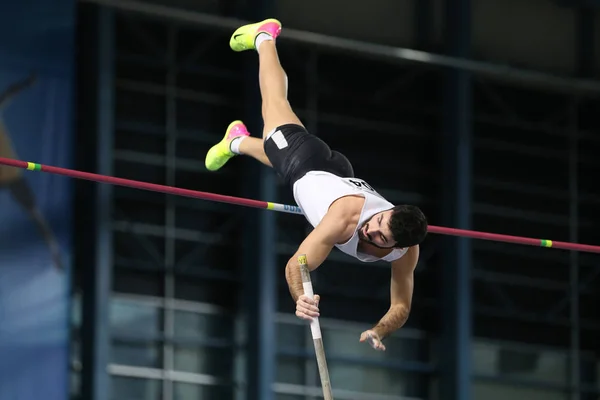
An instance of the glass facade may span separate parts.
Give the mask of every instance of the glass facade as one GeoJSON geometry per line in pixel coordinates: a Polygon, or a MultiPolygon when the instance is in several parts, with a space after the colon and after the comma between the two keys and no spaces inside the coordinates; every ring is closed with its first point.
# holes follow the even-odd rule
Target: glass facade
{"type": "MultiPolygon", "coordinates": [[[[242,210],[216,203],[115,188],[112,230],[114,267],[110,311],[110,352],[111,400],[243,400],[245,387],[246,327],[243,315],[247,253],[241,228],[245,220],[242,210]]],[[[225,45],[230,33],[117,13],[115,32],[115,123],[113,161],[116,176],[236,196],[246,188],[244,161],[237,159],[217,174],[207,174],[200,157],[223,133],[230,120],[248,112],[237,92],[247,72],[241,63],[234,63],[225,45]]],[[[325,140],[335,144],[390,201],[416,203],[428,209],[433,221],[439,217],[438,192],[441,175],[430,154],[439,142],[443,112],[441,74],[430,71],[413,75],[414,70],[382,61],[288,43],[279,52],[293,86],[289,96],[301,118],[325,140]],[[360,140],[365,134],[378,135],[382,141],[407,140],[412,146],[388,146],[368,152],[360,140]],[[401,191],[386,178],[389,169],[381,159],[395,160],[401,175],[401,191]],[[341,73],[336,65],[352,65],[352,72],[341,73]],[[394,85],[400,75],[411,78],[394,85]],[[362,76],[358,84],[348,76],[362,76]]],[[[473,288],[472,396],[475,400],[567,399],[572,381],[568,309],[568,273],[568,255],[481,241],[474,243],[473,288]],[[546,309],[556,305],[556,316],[546,309]]],[[[313,276],[326,316],[321,321],[323,339],[336,400],[440,399],[440,325],[443,301],[440,278],[444,258],[434,237],[424,248],[417,272],[413,310],[407,326],[387,340],[387,352],[376,352],[358,341],[360,334],[384,314],[389,304],[389,268],[376,264],[365,267],[336,252],[313,276]]],[[[569,224],[568,218],[557,217],[568,205],[570,197],[552,169],[546,187],[532,183],[540,174],[527,166],[532,162],[559,168],[567,154],[542,157],[545,145],[564,146],[565,124],[552,128],[506,119],[495,110],[485,91],[475,93],[478,110],[473,114],[478,164],[485,166],[476,172],[474,218],[478,230],[501,232],[509,220],[512,232],[530,236],[541,230],[560,237],[569,224]],[[520,201],[493,205],[506,195],[520,201]],[[519,211],[525,201],[538,211],[519,211]],[[529,170],[531,180],[518,181],[529,170]],[[513,165],[497,168],[509,158],[513,165]]],[[[272,388],[278,400],[316,400],[322,393],[309,328],[294,316],[282,270],[278,270],[276,385],[272,388]]],[[[600,365],[593,356],[599,327],[594,322],[597,291],[581,291],[581,393],[600,391],[600,365]]],[[[290,214],[277,217],[277,243],[269,244],[283,266],[309,228],[302,219],[290,214]]],[[[75,297],[73,317],[72,393],[75,399],[80,392],[80,297],[75,297]]],[[[545,93],[494,83],[486,87],[515,100],[523,90],[527,105],[514,100],[515,108],[544,103],[545,93]]],[[[581,256],[581,275],[592,276],[595,260],[581,256]]],[[[288,188],[278,183],[279,202],[293,204],[288,188]]],[[[569,95],[557,96],[557,105],[567,101],[569,95]]]]}
{"type": "MultiPolygon", "coordinates": [[[[240,366],[245,348],[233,344],[238,320],[216,305],[175,300],[167,302],[155,297],[115,293],[111,299],[111,399],[161,400],[167,398],[183,400],[214,399],[240,399],[244,378],[240,366]],[[164,322],[165,304],[169,304],[173,312],[175,325],[170,327],[164,322]],[[165,354],[171,354],[172,360],[165,360],[165,354]]],[[[354,323],[323,319],[321,323],[332,387],[342,387],[338,399],[417,399],[426,387],[433,399],[439,398],[436,376],[409,370],[406,364],[430,362],[418,349],[434,345],[435,341],[423,332],[408,329],[386,341],[390,351],[377,352],[357,343],[361,326],[354,323]]],[[[497,399],[567,399],[568,371],[568,354],[563,350],[532,346],[511,342],[493,342],[478,338],[471,349],[474,374],[472,393],[476,398],[497,399]]],[[[321,390],[310,329],[291,315],[279,314],[277,325],[277,383],[274,387],[278,399],[309,400],[321,390]]],[[[72,393],[76,397],[80,386],[79,345],[77,338],[79,297],[75,297],[73,318],[73,358],[72,393]]],[[[594,357],[590,354],[585,359],[594,366],[594,357]]]]}
{"type": "MultiPolygon", "coordinates": [[[[109,369],[112,377],[111,399],[163,399],[165,389],[171,391],[173,398],[184,400],[211,399],[234,399],[243,379],[237,366],[243,354],[243,348],[235,346],[232,341],[239,321],[215,305],[174,300],[167,302],[160,298],[119,293],[115,293],[111,299],[111,364],[109,369]],[[176,326],[168,327],[163,317],[166,303],[170,304],[176,326]],[[171,347],[172,361],[164,359],[171,347]],[[164,332],[173,332],[170,336],[164,332]]],[[[368,398],[373,395],[386,395],[382,399],[401,399],[423,377],[402,370],[398,352],[410,353],[415,342],[419,341],[420,332],[406,331],[405,336],[391,337],[388,344],[396,349],[390,352],[376,353],[357,343],[359,325],[345,322],[321,320],[332,383],[344,382],[344,390],[339,398],[368,398]]],[[[275,389],[281,399],[306,399],[320,387],[310,330],[301,322],[282,314],[277,325],[278,335],[277,382],[275,389]]],[[[73,395],[77,395],[80,382],[78,339],[74,333],[73,372],[73,395]]],[[[76,311],[80,306],[80,297],[75,297],[72,329],[77,333],[81,318],[76,311]]]]}

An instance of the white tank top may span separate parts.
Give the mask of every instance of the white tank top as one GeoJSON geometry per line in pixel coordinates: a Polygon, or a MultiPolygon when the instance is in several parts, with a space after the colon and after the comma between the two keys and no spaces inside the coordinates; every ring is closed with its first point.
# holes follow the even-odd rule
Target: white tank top
{"type": "Polygon", "coordinates": [[[356,228],[351,238],[346,243],[334,245],[341,251],[364,262],[373,262],[382,260],[391,262],[402,257],[406,253],[407,248],[393,250],[386,256],[381,258],[358,252],[359,237],[358,230],[367,220],[377,213],[391,209],[395,206],[385,199],[363,180],[358,178],[342,178],[330,173],[321,171],[311,171],[296,182],[293,187],[293,194],[296,202],[311,225],[316,227],[328,211],[331,204],[339,198],[350,195],[359,195],[366,199],[356,228]]]}

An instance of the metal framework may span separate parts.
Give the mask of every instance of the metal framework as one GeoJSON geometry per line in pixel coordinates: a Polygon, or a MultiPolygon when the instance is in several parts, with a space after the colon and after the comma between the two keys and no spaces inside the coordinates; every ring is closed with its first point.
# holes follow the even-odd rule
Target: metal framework
{"type": "MultiPolygon", "coordinates": [[[[409,202],[422,206],[433,221],[446,218],[439,199],[444,194],[462,214],[458,227],[597,243],[594,223],[600,198],[594,194],[593,172],[600,164],[595,156],[600,143],[594,111],[599,101],[565,89],[574,81],[560,78],[561,91],[549,93],[536,88],[516,87],[486,79],[486,72],[501,76],[506,69],[461,62],[460,48],[454,58],[428,58],[430,64],[457,66],[478,73],[465,77],[461,87],[444,91],[445,70],[414,65],[400,65],[363,57],[390,53],[390,49],[334,39],[324,46],[311,46],[323,38],[293,31],[279,52],[290,81],[290,101],[309,129],[351,158],[357,172],[393,202],[409,202]],[[473,132],[462,138],[472,142],[472,160],[444,178],[439,160],[464,134],[461,125],[470,120],[473,132]],[[452,90],[471,92],[474,111],[454,119],[444,116],[444,101],[457,100],[452,90]],[[471,174],[471,181],[461,183],[471,190],[470,214],[459,191],[441,193],[448,182],[471,174]],[[366,133],[390,146],[365,148],[366,133]],[[451,126],[457,133],[441,147],[443,126],[451,126]],[[331,47],[345,47],[346,52],[333,52],[331,47]],[[383,163],[394,159],[394,168],[383,163]]],[[[167,400],[178,390],[227,390],[214,393],[222,399],[244,394],[247,372],[238,372],[262,328],[250,328],[243,311],[252,297],[244,271],[256,266],[249,238],[259,248],[258,259],[283,265],[310,228],[301,218],[281,214],[276,221],[260,221],[257,214],[219,204],[114,188],[103,190],[103,219],[112,208],[110,228],[99,269],[112,270],[113,302],[123,301],[159,310],[161,330],[146,334],[111,331],[111,340],[117,351],[155,354],[154,364],[134,365],[111,361],[109,373],[131,387],[142,385],[142,398],[152,398],[155,389],[167,400]],[[176,339],[179,313],[226,315],[236,334],[224,339],[223,331],[208,339],[176,339]],[[181,357],[203,357],[212,365],[202,372],[181,370],[181,357]],[[182,343],[205,351],[203,356],[176,352],[182,343]],[[213,371],[226,359],[233,360],[221,375],[213,371]],[[254,223],[273,241],[258,240],[254,223]]],[[[371,399],[430,398],[445,367],[432,357],[450,334],[473,358],[458,392],[493,384],[572,393],[575,399],[598,390],[592,353],[597,350],[598,257],[486,242],[460,243],[462,253],[454,253],[440,240],[427,240],[418,270],[413,315],[396,346],[413,348],[412,359],[402,354],[371,361],[359,356],[329,355],[334,388],[337,365],[348,364],[367,376],[385,376],[385,370],[399,371],[392,394],[337,392],[335,398],[371,399]],[[471,260],[463,265],[461,282],[472,291],[472,318],[451,332],[442,332],[440,315],[452,293],[445,293],[439,278],[445,266],[471,260]],[[483,365],[486,356],[499,360],[496,366],[483,365]],[[552,363],[570,363],[572,369],[562,371],[552,363]],[[472,324],[473,349],[466,333],[472,324]]],[[[253,62],[230,54],[226,46],[229,30],[233,22],[222,18],[160,8],[163,19],[135,16],[133,0],[110,4],[120,8],[129,6],[127,14],[99,7],[115,25],[105,24],[98,43],[110,42],[115,48],[103,50],[101,70],[115,73],[100,80],[102,134],[99,172],[193,189],[257,198],[270,182],[257,189],[252,174],[265,174],[250,160],[239,158],[218,173],[206,173],[202,160],[208,147],[220,138],[229,121],[250,115],[238,88],[249,86],[253,62]]],[[[365,324],[373,323],[387,307],[390,274],[382,263],[368,269],[335,252],[313,278],[329,316],[365,324]]],[[[310,342],[305,336],[297,347],[278,348],[274,393],[316,398],[318,381],[310,342]]],[[[270,276],[278,286],[275,300],[279,330],[297,323],[287,317],[292,308],[280,269],[270,276]]],[[[293,203],[289,190],[279,184],[269,200],[293,203]]],[[[97,287],[96,306],[107,305],[108,287],[97,287]]],[[[393,52],[395,58],[423,57],[425,52],[393,52]]],[[[101,320],[84,330],[103,335],[101,320]]],[[[458,354],[445,362],[460,364],[468,354],[458,354]]],[[[261,122],[249,119],[250,129],[259,132],[261,122]]],[[[342,325],[359,337],[358,325],[342,325]]],[[[104,399],[99,380],[95,399],[104,399]]],[[[457,316],[464,310],[464,304],[450,311],[457,316]]],[[[281,343],[293,334],[278,337],[281,343]]]]}

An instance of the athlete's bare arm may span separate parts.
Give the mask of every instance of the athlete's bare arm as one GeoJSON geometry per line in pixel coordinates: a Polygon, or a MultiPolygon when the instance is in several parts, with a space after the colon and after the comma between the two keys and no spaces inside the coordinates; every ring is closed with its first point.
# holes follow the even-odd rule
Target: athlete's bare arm
{"type": "Polygon", "coordinates": [[[289,260],[286,267],[286,277],[291,294],[295,302],[303,293],[303,289],[301,277],[297,259],[300,254],[305,254],[307,258],[308,267],[311,272],[319,267],[326,259],[335,245],[348,235],[349,227],[344,218],[336,209],[331,209],[316,227],[305,239],[300,245],[297,251],[289,260]]]}
{"type": "Polygon", "coordinates": [[[310,299],[303,295],[304,291],[297,257],[301,254],[306,255],[309,270],[312,271],[319,267],[326,259],[335,245],[348,239],[352,234],[355,227],[352,223],[353,218],[349,217],[343,204],[334,204],[330,208],[328,212],[316,227],[305,239],[301,244],[296,252],[289,260],[286,267],[285,273],[291,296],[297,304],[297,310],[296,315],[301,318],[309,320],[318,316],[318,296],[315,296],[316,299],[310,299]]]}
{"type": "Polygon", "coordinates": [[[406,322],[410,313],[413,293],[414,273],[419,257],[419,245],[409,248],[404,256],[399,259],[392,262],[391,281],[390,293],[391,303],[389,310],[375,326],[370,330],[363,332],[359,341],[366,341],[369,335],[372,335],[373,345],[378,350],[386,350],[381,341],[395,331],[401,328],[406,322]]]}

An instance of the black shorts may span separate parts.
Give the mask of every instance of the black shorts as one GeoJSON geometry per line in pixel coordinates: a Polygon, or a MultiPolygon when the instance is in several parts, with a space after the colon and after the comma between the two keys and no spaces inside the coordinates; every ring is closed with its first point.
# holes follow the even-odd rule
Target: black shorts
{"type": "Polygon", "coordinates": [[[322,140],[316,136],[311,134],[302,126],[294,124],[286,124],[276,128],[273,133],[264,143],[264,149],[266,154],[277,173],[290,186],[310,171],[326,171],[341,177],[354,177],[353,167],[347,158],[341,153],[334,151],[322,140]]]}

